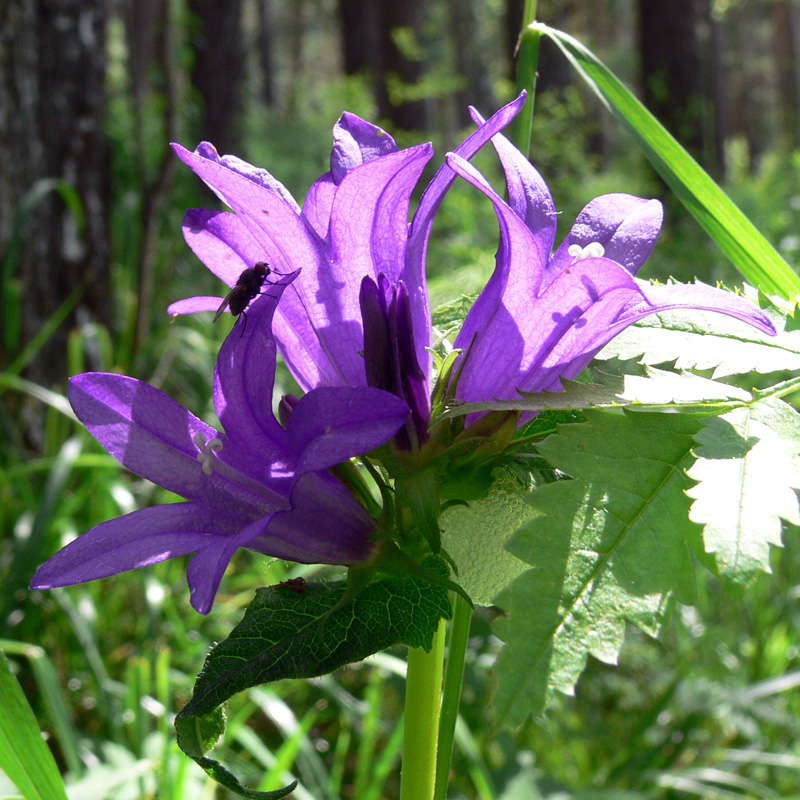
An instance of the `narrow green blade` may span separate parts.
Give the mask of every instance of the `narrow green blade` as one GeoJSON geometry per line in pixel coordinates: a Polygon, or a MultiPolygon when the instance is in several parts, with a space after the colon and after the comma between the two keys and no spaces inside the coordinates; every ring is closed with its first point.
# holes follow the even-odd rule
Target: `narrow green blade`
{"type": "Polygon", "coordinates": [[[533,27],[552,39],[606,107],[631,134],[654,168],[698,222],[748,280],[768,293],[776,293],[791,299],[800,293],[800,278],[788,264],[725,193],[675,139],[602,62],[578,41],[566,34],[540,23],[534,23],[533,27]]]}
{"type": "Polygon", "coordinates": [[[64,784],[52,755],[42,738],[35,717],[16,679],[12,673],[4,653],[0,652],[0,766],[27,800],[67,800],[64,784]]]}

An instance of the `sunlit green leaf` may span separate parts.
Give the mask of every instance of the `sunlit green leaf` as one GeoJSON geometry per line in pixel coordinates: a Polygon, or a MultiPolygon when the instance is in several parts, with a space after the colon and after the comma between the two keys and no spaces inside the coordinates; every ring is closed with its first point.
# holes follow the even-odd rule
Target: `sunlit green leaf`
{"type": "Polygon", "coordinates": [[[623,640],[627,621],[654,635],[659,631],[671,596],[690,603],[694,594],[694,575],[689,542],[699,538],[699,527],[688,520],[689,500],[684,491],[690,484],[684,470],[692,463],[693,436],[701,423],[693,416],[669,414],[636,415],[589,411],[587,424],[560,426],[558,434],[545,440],[538,449],[554,465],[575,478],[538,487],[528,497],[536,516],[512,535],[508,550],[532,566],[501,593],[496,602],[508,615],[497,620],[496,631],[506,643],[495,669],[497,684],[494,700],[495,724],[519,725],[530,713],[540,711],[552,689],[570,693],[590,654],[603,661],[614,664],[623,640]]]}
{"type": "Polygon", "coordinates": [[[800,414],[786,403],[776,399],[768,399],[748,407],[734,410],[721,416],[707,419],[695,438],[700,445],[696,450],[697,460],[687,474],[698,483],[687,492],[694,500],[691,510],[691,520],[704,525],[705,550],[715,555],[717,566],[721,574],[736,581],[747,582],[757,570],[769,571],[770,545],[781,546],[782,519],[797,525],[800,521],[796,491],[800,489],[800,414]]]}

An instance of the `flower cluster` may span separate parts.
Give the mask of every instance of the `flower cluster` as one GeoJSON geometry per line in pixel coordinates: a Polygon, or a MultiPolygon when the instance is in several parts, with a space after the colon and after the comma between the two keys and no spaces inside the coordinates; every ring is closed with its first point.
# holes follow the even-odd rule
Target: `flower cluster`
{"type": "MultiPolygon", "coordinates": [[[[375,517],[329,469],[388,443],[390,452],[423,455],[431,428],[433,372],[431,315],[426,284],[425,255],[434,215],[458,175],[485,194],[494,205],[501,233],[495,269],[455,340],[459,360],[447,375],[450,396],[466,401],[518,398],[521,392],[560,390],[562,378],[574,378],[609,340],[641,317],[672,308],[699,308],[727,313],[772,334],[768,317],[743,297],[701,285],[653,286],[634,277],[654,247],[662,219],[661,203],[619,193],[597,197],[582,211],[569,234],[555,250],[556,212],[548,187],[526,158],[500,133],[522,107],[524,95],[485,120],[473,111],[477,129],[452,153],[427,186],[409,224],[411,196],[433,151],[429,143],[401,150],[386,131],[349,113],[336,123],[330,169],[313,184],[302,208],[271,174],[203,143],[193,152],[175,144],[177,153],[232,211],[188,210],[182,231],[190,248],[230,288],[255,264],[267,264],[279,280],[266,283],[247,309],[247,324],[236,325],[219,352],[214,385],[215,406],[224,431],[215,431],[161,392],[130,377],[91,373],[73,378],[69,397],[79,418],[110,452],[131,470],[187,498],[186,503],[149,508],[100,525],[68,545],[40,569],[31,586],[45,588],[94,579],[191,552],[188,579],[196,609],[208,612],[228,561],[239,546],[293,561],[352,565],[369,559],[391,520],[375,517]],[[281,423],[270,411],[278,350],[306,395],[284,402],[281,423]],[[469,161],[490,140],[499,154],[506,178],[508,201],[503,199],[469,161]]],[[[172,315],[219,309],[223,297],[192,297],[170,305],[172,315]]]]}

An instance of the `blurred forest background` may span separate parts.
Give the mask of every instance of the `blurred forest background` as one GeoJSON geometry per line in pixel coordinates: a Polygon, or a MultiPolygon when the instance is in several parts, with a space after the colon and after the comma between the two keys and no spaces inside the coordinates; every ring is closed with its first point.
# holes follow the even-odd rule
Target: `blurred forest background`
{"type": "MultiPolygon", "coordinates": [[[[327,169],[331,126],[344,109],[381,123],[402,145],[433,140],[437,166],[469,129],[468,104],[488,115],[514,95],[514,49],[522,16],[522,0],[0,0],[0,624],[0,644],[11,656],[60,764],[74,784],[70,798],[209,798],[222,795],[176,749],[169,719],[185,702],[209,644],[227,635],[256,586],[312,571],[239,554],[209,619],[198,617],[189,606],[182,562],[66,590],[30,593],[25,589],[37,566],[67,541],[93,525],[167,495],[121,470],[72,419],[65,398],[66,376],[89,369],[120,371],[151,382],[202,416],[212,419],[211,382],[215,355],[228,327],[201,317],[169,323],[167,304],[188,295],[225,293],[184,244],[179,227],[186,207],[216,205],[216,200],[171,152],[170,140],[192,147],[202,139],[269,170],[301,200],[312,181],[327,169]]],[[[619,669],[592,662],[574,698],[560,697],[546,717],[492,739],[488,735],[489,667],[498,645],[482,615],[475,620],[451,798],[712,798],[797,796],[800,784],[800,547],[790,534],[771,575],[742,591],[700,575],[698,607],[678,609],[662,643],[631,630],[619,669]]],[[[728,192],[794,267],[800,267],[800,1],[786,0],[539,0],[538,18],[577,37],[604,59],[728,192]]],[[[296,798],[395,797],[403,685],[396,658],[386,655],[329,678],[253,690],[234,701],[220,757],[249,781],[274,789],[291,771],[303,781],[296,798]]],[[[662,198],[668,220],[646,276],[736,282],[735,271],[680,207],[547,40],[542,47],[531,159],[549,182],[566,227],[593,196],[612,190],[662,198]]],[[[434,305],[479,291],[492,269],[498,227],[490,203],[468,186],[456,184],[437,219],[428,262],[434,305]]],[[[499,187],[499,169],[488,152],[478,162],[499,187]]],[[[284,372],[278,390],[291,388],[284,372]]]]}

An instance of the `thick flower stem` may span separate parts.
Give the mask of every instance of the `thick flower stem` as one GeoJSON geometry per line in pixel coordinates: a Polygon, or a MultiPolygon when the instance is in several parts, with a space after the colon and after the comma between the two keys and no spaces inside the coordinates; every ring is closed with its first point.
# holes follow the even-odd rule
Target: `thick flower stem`
{"type": "Polygon", "coordinates": [[[445,621],[441,620],[434,638],[433,646],[429,654],[418,648],[409,648],[405,706],[403,756],[402,760],[400,800],[432,800],[436,773],[437,749],[444,657],[445,621]]]}
{"type": "Polygon", "coordinates": [[[454,595],[453,617],[450,627],[444,683],[437,758],[436,779],[434,800],[445,800],[447,791],[455,730],[460,700],[465,660],[472,614],[472,608],[466,600],[459,595],[454,595]]]}

